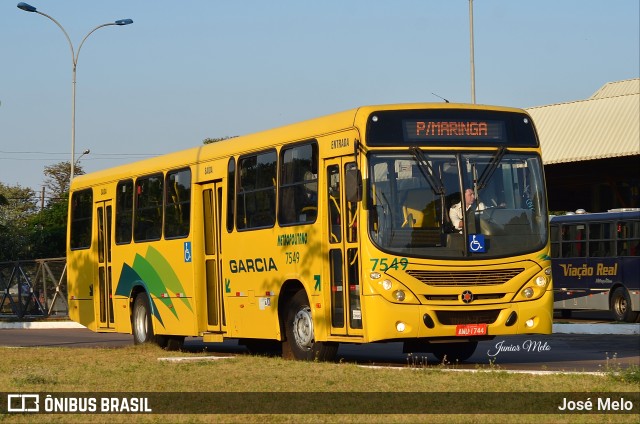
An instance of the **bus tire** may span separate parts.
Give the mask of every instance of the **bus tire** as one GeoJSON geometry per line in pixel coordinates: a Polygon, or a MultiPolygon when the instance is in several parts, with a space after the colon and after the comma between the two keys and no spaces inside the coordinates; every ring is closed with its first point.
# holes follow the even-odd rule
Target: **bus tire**
{"type": "Polygon", "coordinates": [[[282,342],[277,340],[255,339],[244,339],[239,342],[239,344],[243,345],[247,348],[248,352],[252,355],[265,356],[282,356],[282,342]]]}
{"type": "Polygon", "coordinates": [[[329,361],[334,360],[337,352],[338,343],[320,342],[315,341],[314,328],[310,305],[305,292],[301,290],[296,293],[291,300],[288,306],[285,324],[286,340],[283,346],[283,358],[309,361],[313,360],[324,361],[329,361]]]}
{"type": "Polygon", "coordinates": [[[561,309],[560,312],[561,318],[568,319],[572,317],[572,310],[568,309],[561,309]]]}
{"type": "Polygon", "coordinates": [[[472,341],[468,342],[440,343],[433,343],[431,348],[432,352],[436,357],[440,363],[450,363],[452,364],[464,361],[470,358],[476,350],[478,343],[477,341],[472,341]]]}
{"type": "Polygon", "coordinates": [[[153,341],[159,346],[165,350],[170,351],[177,351],[181,350],[184,344],[185,336],[175,336],[161,335],[157,335],[153,341]]]}
{"type": "Polygon", "coordinates": [[[610,300],[610,309],[613,316],[616,321],[625,322],[636,322],[639,314],[631,310],[632,306],[628,291],[623,287],[619,287],[614,290],[610,300]]]}
{"type": "Polygon", "coordinates": [[[132,315],[132,330],[134,342],[135,345],[153,342],[155,341],[152,322],[150,305],[148,296],[146,292],[138,293],[134,301],[132,315]]]}

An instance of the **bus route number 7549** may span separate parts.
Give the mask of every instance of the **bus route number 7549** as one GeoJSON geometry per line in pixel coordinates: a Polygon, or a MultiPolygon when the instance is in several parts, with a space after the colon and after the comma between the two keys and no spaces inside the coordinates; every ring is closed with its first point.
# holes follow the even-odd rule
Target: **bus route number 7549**
{"type": "Polygon", "coordinates": [[[379,271],[384,272],[390,269],[400,270],[406,270],[408,263],[408,259],[403,257],[399,259],[395,257],[390,263],[388,258],[371,258],[372,266],[372,271],[379,271]]]}

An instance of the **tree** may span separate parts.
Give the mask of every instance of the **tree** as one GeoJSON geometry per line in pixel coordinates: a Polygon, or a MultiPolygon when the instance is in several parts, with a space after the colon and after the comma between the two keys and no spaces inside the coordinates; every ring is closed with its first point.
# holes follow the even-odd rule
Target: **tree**
{"type": "Polygon", "coordinates": [[[30,248],[29,255],[34,258],[54,258],[66,256],[66,232],[67,228],[68,196],[66,192],[63,198],[55,202],[51,202],[36,214],[30,217],[28,224],[30,230],[28,240],[30,248]]]}
{"type": "Polygon", "coordinates": [[[0,182],[0,215],[0,224],[5,225],[10,223],[15,224],[24,223],[28,217],[37,211],[37,198],[35,193],[31,188],[23,187],[19,185],[13,186],[8,186],[0,182]]]}
{"type": "MultiPolygon", "coordinates": [[[[45,180],[44,183],[45,189],[49,194],[50,198],[50,202],[56,202],[65,198],[65,195],[69,190],[71,168],[69,160],[64,162],[60,162],[53,165],[47,166],[44,169],[45,180]]],[[[74,168],[75,175],[83,175],[85,172],[79,164],[76,164],[74,168]]]]}
{"type": "MultiPolygon", "coordinates": [[[[44,168],[45,181],[45,189],[50,200],[42,208],[38,209],[38,197],[32,189],[19,186],[6,186],[0,182],[0,261],[21,260],[64,256],[66,251],[66,239],[70,162],[61,162],[44,168]]],[[[84,174],[83,169],[77,165],[76,170],[77,175],[84,174]]]]}
{"type": "Polygon", "coordinates": [[[35,193],[32,189],[19,186],[7,186],[0,182],[0,195],[4,200],[0,206],[0,261],[15,260],[27,257],[30,249],[29,240],[29,236],[31,229],[29,225],[29,218],[35,214],[37,210],[37,199],[35,193]]]}
{"type": "Polygon", "coordinates": [[[217,142],[222,141],[233,138],[238,137],[236,136],[224,136],[226,137],[212,138],[207,138],[203,140],[203,144],[211,144],[217,142]]]}

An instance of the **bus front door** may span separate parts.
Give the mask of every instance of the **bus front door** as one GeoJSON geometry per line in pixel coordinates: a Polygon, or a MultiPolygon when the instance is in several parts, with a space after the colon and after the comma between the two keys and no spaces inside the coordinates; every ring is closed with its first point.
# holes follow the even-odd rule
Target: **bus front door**
{"type": "Polygon", "coordinates": [[[222,196],[223,190],[221,180],[203,186],[203,202],[205,258],[206,288],[207,330],[216,333],[226,333],[226,322],[224,304],[224,284],[222,276],[222,246],[221,242],[222,220],[222,196]]]}
{"type": "Polygon", "coordinates": [[[344,184],[346,171],[356,166],[352,157],[332,159],[325,161],[326,177],[325,200],[327,204],[328,231],[327,236],[327,269],[324,274],[330,281],[330,287],[331,335],[362,336],[363,332],[361,302],[361,294],[359,278],[358,229],[357,203],[347,201],[345,194],[344,184]]]}
{"type": "Polygon", "coordinates": [[[98,253],[97,268],[98,282],[97,293],[94,294],[95,310],[97,314],[96,319],[99,329],[112,329],[114,326],[114,315],[112,293],[112,276],[111,257],[112,235],[112,204],[111,200],[96,202],[96,225],[98,245],[98,253]]]}

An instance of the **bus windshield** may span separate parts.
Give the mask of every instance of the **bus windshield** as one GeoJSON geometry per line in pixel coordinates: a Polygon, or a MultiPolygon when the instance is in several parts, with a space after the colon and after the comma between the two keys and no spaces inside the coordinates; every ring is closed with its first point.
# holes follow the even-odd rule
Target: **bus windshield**
{"type": "Polygon", "coordinates": [[[448,153],[414,148],[401,151],[371,152],[368,157],[369,170],[368,223],[370,238],[381,250],[409,257],[488,258],[503,257],[527,253],[543,248],[547,240],[546,202],[541,158],[536,154],[512,152],[502,148],[493,151],[448,153]]]}

